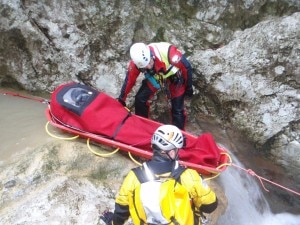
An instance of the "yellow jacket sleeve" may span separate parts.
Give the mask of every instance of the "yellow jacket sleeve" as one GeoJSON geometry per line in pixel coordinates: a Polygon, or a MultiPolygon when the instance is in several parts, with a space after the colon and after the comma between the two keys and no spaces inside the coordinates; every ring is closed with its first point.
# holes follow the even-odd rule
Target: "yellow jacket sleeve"
{"type": "Polygon", "coordinates": [[[132,170],[127,174],[122,184],[118,194],[115,202],[119,204],[124,206],[128,206],[129,204],[129,199],[132,198],[134,190],[139,184],[139,182],[136,176],[132,170]]]}
{"type": "Polygon", "coordinates": [[[217,204],[217,199],[216,195],[207,184],[200,176],[195,170],[190,169],[186,169],[180,176],[181,182],[182,185],[187,188],[194,205],[198,210],[202,208],[201,206],[213,206],[213,210],[216,208],[217,204]]]}
{"type": "Polygon", "coordinates": [[[139,182],[136,176],[133,171],[130,171],[125,178],[119,190],[119,192],[116,198],[115,203],[115,208],[113,218],[113,225],[123,225],[130,215],[129,202],[133,195],[134,190],[139,183],[139,182]]]}

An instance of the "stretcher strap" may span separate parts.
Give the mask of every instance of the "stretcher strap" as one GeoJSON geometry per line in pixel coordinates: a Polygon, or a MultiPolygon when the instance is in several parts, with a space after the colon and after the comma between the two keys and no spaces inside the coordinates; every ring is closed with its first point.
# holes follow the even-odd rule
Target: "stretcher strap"
{"type": "Polygon", "coordinates": [[[126,116],[121,122],[117,128],[112,136],[112,139],[116,139],[115,138],[119,132],[121,128],[126,121],[131,115],[131,112],[128,112],[128,114],[126,116]]]}

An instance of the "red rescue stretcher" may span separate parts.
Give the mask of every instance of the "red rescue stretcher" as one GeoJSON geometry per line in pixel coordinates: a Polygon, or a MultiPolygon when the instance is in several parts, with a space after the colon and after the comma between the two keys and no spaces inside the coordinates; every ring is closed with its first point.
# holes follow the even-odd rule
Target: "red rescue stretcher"
{"type": "MultiPolygon", "coordinates": [[[[49,106],[46,110],[46,115],[48,120],[51,125],[61,130],[101,144],[129,152],[133,155],[145,158],[150,159],[152,155],[151,144],[151,137],[155,130],[162,124],[155,121],[132,114],[126,107],[124,107],[115,99],[102,92],[83,84],[73,82],[60,85],[52,94],[50,101],[49,106]]],[[[210,133],[204,133],[198,136],[195,136],[185,131],[182,131],[186,139],[186,147],[179,151],[180,164],[196,170],[202,175],[211,176],[221,173],[226,169],[231,160],[227,150],[216,143],[213,137],[210,133]]]]}

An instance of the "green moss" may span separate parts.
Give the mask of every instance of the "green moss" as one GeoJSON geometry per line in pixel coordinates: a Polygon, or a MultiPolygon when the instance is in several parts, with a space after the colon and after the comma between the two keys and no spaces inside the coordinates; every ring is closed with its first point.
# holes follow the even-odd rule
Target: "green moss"
{"type": "Polygon", "coordinates": [[[219,20],[220,23],[226,25],[229,29],[234,30],[238,28],[243,30],[247,28],[252,27],[261,21],[268,17],[273,16],[280,16],[291,14],[298,11],[297,7],[291,6],[287,2],[281,1],[272,2],[267,0],[266,3],[260,7],[258,12],[255,14],[253,9],[245,9],[241,7],[240,3],[236,2],[232,2],[234,9],[234,13],[232,13],[228,10],[225,10],[225,12],[219,20]]]}
{"type": "Polygon", "coordinates": [[[45,154],[43,159],[44,163],[41,169],[43,172],[43,173],[47,175],[53,172],[58,170],[60,166],[60,161],[58,159],[58,146],[54,146],[53,148],[49,149],[48,150],[48,154],[45,154]]]}
{"type": "MultiPolygon", "coordinates": [[[[10,75],[8,71],[6,74],[2,73],[3,66],[1,67],[0,68],[0,86],[3,87],[11,88],[17,90],[24,90],[24,88],[20,85],[16,79],[14,79],[13,75],[10,75]],[[5,76],[2,76],[3,75],[5,76]]],[[[4,69],[4,72],[8,70],[4,69]]]]}
{"type": "Polygon", "coordinates": [[[280,17],[286,14],[291,14],[298,11],[297,7],[291,6],[290,6],[288,2],[282,1],[276,1],[274,2],[270,1],[266,1],[266,2],[260,9],[258,14],[261,15],[265,15],[280,16],[280,17]]]}
{"type": "Polygon", "coordinates": [[[183,20],[183,21],[188,18],[193,18],[195,14],[199,11],[199,9],[203,8],[202,3],[199,1],[194,1],[194,3],[192,4],[187,4],[187,1],[179,1],[180,9],[180,15],[182,16],[183,20]]]}
{"type": "Polygon", "coordinates": [[[163,27],[159,27],[157,30],[155,37],[152,39],[152,42],[157,42],[168,41],[166,40],[165,40],[164,36],[165,32],[165,28],[163,27]]]}
{"type": "Polygon", "coordinates": [[[110,162],[108,161],[114,160],[116,159],[113,159],[105,158],[106,162],[104,163],[99,163],[97,167],[97,168],[92,171],[91,172],[88,176],[90,178],[94,180],[99,180],[97,181],[104,180],[105,180],[112,176],[118,175],[121,172],[119,171],[123,168],[117,168],[113,166],[115,165],[110,164],[110,162]]]}

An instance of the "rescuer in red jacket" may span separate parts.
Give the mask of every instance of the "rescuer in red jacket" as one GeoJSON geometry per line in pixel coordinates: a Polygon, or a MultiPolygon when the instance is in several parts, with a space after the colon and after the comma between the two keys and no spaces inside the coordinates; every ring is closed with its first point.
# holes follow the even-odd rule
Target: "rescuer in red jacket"
{"type": "Polygon", "coordinates": [[[140,74],[144,74],[145,78],[142,83],[135,97],[135,114],[147,118],[149,117],[149,110],[150,106],[149,102],[157,91],[161,89],[164,91],[171,103],[172,124],[183,130],[185,125],[186,115],[184,107],[184,97],[186,96],[193,97],[192,76],[192,69],[191,65],[187,59],[175,46],[165,42],[147,44],[141,43],[134,43],[130,49],[131,60],[128,67],[125,80],[121,89],[121,92],[118,98],[119,102],[126,106],[126,100],[127,96],[136,82],[137,78],[140,74]]]}

